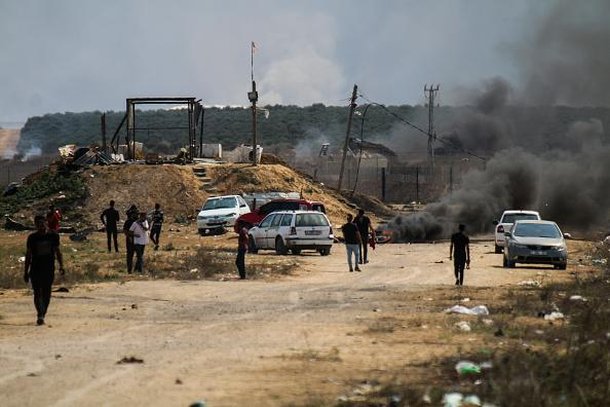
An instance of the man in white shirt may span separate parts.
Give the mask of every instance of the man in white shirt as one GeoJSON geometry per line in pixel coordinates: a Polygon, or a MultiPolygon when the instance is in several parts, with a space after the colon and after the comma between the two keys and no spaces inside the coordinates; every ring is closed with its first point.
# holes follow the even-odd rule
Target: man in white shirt
{"type": "Polygon", "coordinates": [[[133,223],[129,229],[134,238],[134,241],[136,257],[135,271],[141,273],[143,269],[143,258],[145,246],[149,243],[149,238],[148,234],[149,226],[147,220],[147,216],[146,212],[140,212],[138,220],[133,223]]]}

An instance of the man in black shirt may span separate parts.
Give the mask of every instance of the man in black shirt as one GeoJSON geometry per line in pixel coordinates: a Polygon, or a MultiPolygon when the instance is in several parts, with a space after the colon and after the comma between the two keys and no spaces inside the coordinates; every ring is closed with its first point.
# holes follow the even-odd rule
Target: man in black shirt
{"type": "Polygon", "coordinates": [[[158,250],[159,246],[159,239],[162,227],[164,220],[164,216],[163,212],[160,208],[160,204],[156,202],[154,211],[150,215],[150,226],[151,224],[150,233],[150,238],[155,245],[153,250],[158,250]]]}
{"type": "Polygon", "coordinates": [[[37,325],[43,325],[44,321],[51,297],[51,288],[54,280],[55,262],[56,257],[60,267],[60,273],[64,275],[63,258],[60,249],[60,240],[58,234],[47,229],[45,216],[37,215],[34,220],[37,231],[29,235],[27,239],[26,250],[25,268],[23,277],[25,282],[31,281],[32,288],[34,292],[34,303],[37,313],[37,325]]]}
{"type": "Polygon", "coordinates": [[[456,280],[455,285],[463,285],[464,273],[465,266],[470,265],[470,261],[469,238],[464,234],[465,225],[461,224],[458,226],[459,231],[451,236],[450,253],[449,259],[451,260],[453,255],[454,265],[454,272],[456,280]]]}
{"type": "Polygon", "coordinates": [[[101,215],[100,218],[105,227],[107,236],[107,242],[108,252],[111,253],[111,236],[114,243],[115,250],[118,254],[119,251],[118,246],[118,231],[117,224],[120,219],[119,213],[114,207],[115,203],[114,199],[109,202],[110,207],[104,210],[101,215]]]}
{"type": "Polygon", "coordinates": [[[355,270],[357,271],[361,271],[358,265],[359,255],[359,246],[361,242],[361,237],[357,227],[353,222],[353,218],[351,214],[347,214],[347,223],[342,226],[342,231],[347,252],[347,260],[350,272],[353,272],[354,269],[352,265],[352,255],[354,256],[355,270]]]}
{"type": "Polygon", "coordinates": [[[354,223],[355,223],[358,229],[361,236],[361,239],[359,255],[359,264],[368,263],[368,251],[369,231],[373,234],[373,230],[370,219],[365,215],[363,209],[359,209],[358,214],[354,219],[354,223]]]}

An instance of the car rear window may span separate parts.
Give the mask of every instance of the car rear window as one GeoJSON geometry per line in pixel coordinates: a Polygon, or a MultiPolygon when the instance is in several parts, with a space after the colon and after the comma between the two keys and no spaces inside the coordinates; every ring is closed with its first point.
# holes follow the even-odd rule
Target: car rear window
{"type": "Polygon", "coordinates": [[[539,220],[538,216],[534,214],[522,214],[517,213],[513,214],[506,214],[503,219],[501,223],[513,223],[518,220],[539,220]]]}
{"type": "Polygon", "coordinates": [[[297,215],[295,226],[328,226],[329,224],[325,216],[321,214],[317,213],[302,213],[297,215]]]}
{"type": "Polygon", "coordinates": [[[558,238],[562,236],[558,228],[553,224],[543,224],[517,223],[515,227],[514,235],[521,237],[537,237],[554,238],[558,238]]]}
{"type": "Polygon", "coordinates": [[[202,210],[208,210],[217,209],[232,208],[236,207],[236,199],[233,197],[227,197],[225,198],[213,199],[209,199],[206,201],[202,210]]]}

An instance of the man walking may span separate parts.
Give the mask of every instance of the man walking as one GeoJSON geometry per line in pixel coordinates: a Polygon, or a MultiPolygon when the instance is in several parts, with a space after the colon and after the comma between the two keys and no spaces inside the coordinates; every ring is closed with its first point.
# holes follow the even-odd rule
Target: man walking
{"type": "Polygon", "coordinates": [[[118,246],[118,229],[117,225],[120,219],[119,212],[114,208],[115,202],[114,200],[111,200],[109,204],[109,208],[105,209],[100,216],[101,221],[104,225],[106,230],[107,238],[107,243],[108,253],[112,252],[111,251],[111,237],[114,243],[115,250],[118,254],[119,251],[118,246]]]}
{"type": "Polygon", "coordinates": [[[136,257],[135,271],[139,273],[143,273],[143,260],[144,250],[146,245],[149,241],[148,233],[149,227],[148,223],[146,219],[146,212],[140,212],[139,217],[130,227],[129,231],[133,234],[134,240],[134,245],[136,257]]]}
{"type": "Polygon", "coordinates": [[[41,215],[37,215],[34,220],[36,231],[28,236],[27,240],[26,249],[25,268],[23,278],[27,285],[30,280],[34,294],[34,303],[37,313],[36,325],[43,325],[51,298],[51,288],[54,280],[55,264],[55,259],[58,260],[60,273],[64,275],[63,258],[60,249],[60,240],[58,234],[47,229],[46,218],[41,215]]]}
{"type": "Polygon", "coordinates": [[[156,202],[154,211],[150,214],[151,224],[150,237],[151,241],[155,244],[154,250],[158,250],[159,246],[159,239],[163,222],[164,222],[164,216],[163,212],[160,208],[160,204],[156,202]]]}
{"type": "Polygon", "coordinates": [[[237,267],[240,279],[246,279],[245,260],[245,256],[249,246],[248,229],[243,222],[239,228],[238,244],[237,257],[235,263],[237,267]]]}
{"type": "Polygon", "coordinates": [[[359,255],[359,263],[364,264],[368,263],[368,253],[369,231],[373,234],[374,232],[371,223],[370,219],[366,216],[363,209],[359,209],[358,214],[355,218],[354,221],[358,229],[361,239],[359,255]]]}
{"type": "Polygon", "coordinates": [[[341,227],[346,247],[347,255],[347,260],[350,272],[354,271],[352,264],[352,254],[354,258],[355,268],[356,271],[361,271],[358,265],[359,263],[359,247],[361,243],[361,237],[357,227],[353,222],[353,218],[351,214],[347,214],[347,222],[341,227]]]}
{"type": "Polygon", "coordinates": [[[135,248],[134,237],[130,231],[130,229],[133,224],[138,218],[138,213],[137,208],[134,204],[126,211],[127,218],[123,225],[123,233],[125,234],[126,250],[127,272],[131,275],[133,268],[133,260],[135,252],[135,248]]]}
{"type": "Polygon", "coordinates": [[[461,224],[458,227],[458,232],[451,235],[450,254],[449,259],[451,260],[453,254],[454,266],[454,272],[456,280],[455,285],[463,286],[465,265],[470,266],[470,261],[469,238],[465,234],[465,225],[461,224]]]}

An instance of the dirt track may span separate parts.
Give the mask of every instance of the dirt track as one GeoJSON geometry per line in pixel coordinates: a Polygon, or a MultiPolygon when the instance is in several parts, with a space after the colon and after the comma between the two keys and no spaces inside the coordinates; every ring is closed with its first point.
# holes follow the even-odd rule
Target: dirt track
{"type": "MultiPolygon", "coordinates": [[[[336,245],[330,257],[302,254],[303,267],[297,275],[274,281],[137,281],[76,287],[70,293],[55,293],[45,327],[35,327],[32,299],[25,291],[5,291],[0,300],[0,406],[138,405],[187,406],[196,400],[206,400],[209,406],[272,406],[309,403],[318,404],[352,392],[359,382],[402,374],[416,382],[425,380],[426,370],[416,367],[434,358],[454,354],[466,341],[462,334],[453,332],[454,316],[443,315],[442,310],[467,296],[469,306],[484,304],[493,312],[495,298],[501,294],[499,288],[531,279],[565,278],[568,274],[543,267],[504,269],[489,240],[472,243],[472,269],[467,270],[465,288],[454,288],[447,243],[411,245],[390,244],[379,246],[361,273],[348,273],[342,246],[336,245]],[[143,363],[116,364],[122,358],[131,356],[142,359],[143,363]]],[[[480,334],[470,333],[466,342],[480,340],[480,334]]]]}

